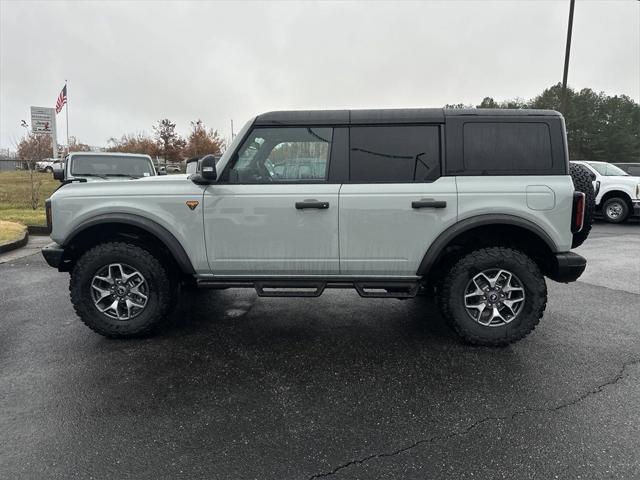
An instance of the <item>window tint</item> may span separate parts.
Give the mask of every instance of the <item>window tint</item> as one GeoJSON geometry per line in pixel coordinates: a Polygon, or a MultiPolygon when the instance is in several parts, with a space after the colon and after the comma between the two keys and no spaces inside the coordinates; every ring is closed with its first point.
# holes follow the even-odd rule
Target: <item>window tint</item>
{"type": "Polygon", "coordinates": [[[229,181],[233,183],[309,182],[326,180],[332,139],[332,128],[257,128],[252,131],[239,150],[237,158],[229,174],[229,181]]]}
{"type": "Polygon", "coordinates": [[[611,164],[599,162],[588,162],[589,165],[594,169],[601,175],[606,176],[626,176],[629,174],[617,166],[611,164]]]}
{"type": "Polygon", "coordinates": [[[640,166],[630,166],[628,167],[627,168],[627,172],[630,174],[628,175],[636,176],[640,176],[640,166]]]}
{"type": "Polygon", "coordinates": [[[364,126],[350,128],[350,182],[382,182],[389,183],[426,182],[436,180],[440,175],[440,149],[439,126],[364,126]]]}
{"type": "Polygon", "coordinates": [[[483,173],[500,172],[516,172],[526,170],[547,170],[552,168],[551,139],[548,125],[544,123],[469,122],[464,124],[463,133],[463,159],[464,167],[471,171],[475,170],[483,173]]]}
{"type": "Polygon", "coordinates": [[[129,155],[125,156],[111,155],[87,155],[77,154],[72,157],[71,174],[75,176],[97,176],[102,177],[107,176],[140,177],[153,175],[152,164],[150,159],[145,156],[137,156],[129,155]]]}

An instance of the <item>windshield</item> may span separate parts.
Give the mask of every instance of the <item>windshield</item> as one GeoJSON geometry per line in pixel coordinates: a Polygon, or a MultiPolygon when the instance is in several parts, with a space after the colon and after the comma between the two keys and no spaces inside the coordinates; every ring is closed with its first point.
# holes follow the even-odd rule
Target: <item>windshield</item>
{"type": "Polygon", "coordinates": [[[139,177],[154,176],[152,164],[149,157],[142,156],[92,155],[73,155],[71,165],[71,175],[76,176],[91,176],[106,177],[117,176],[138,178],[139,177]]]}
{"type": "Polygon", "coordinates": [[[629,176],[625,171],[614,165],[608,163],[586,162],[601,175],[606,176],[629,176]]]}
{"type": "Polygon", "coordinates": [[[220,166],[224,167],[233,153],[242,141],[244,137],[250,128],[253,124],[255,117],[246,123],[243,127],[234,137],[231,143],[218,161],[216,161],[218,176],[221,173],[220,166]]]}

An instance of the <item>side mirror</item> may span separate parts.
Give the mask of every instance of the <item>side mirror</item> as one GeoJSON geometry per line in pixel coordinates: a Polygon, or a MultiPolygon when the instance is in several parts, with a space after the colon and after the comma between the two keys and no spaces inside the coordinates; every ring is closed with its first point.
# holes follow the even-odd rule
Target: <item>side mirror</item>
{"type": "Polygon", "coordinates": [[[164,170],[158,170],[157,173],[158,176],[163,176],[167,175],[167,172],[164,170]]]}
{"type": "Polygon", "coordinates": [[[199,172],[191,176],[192,181],[197,184],[209,184],[214,183],[217,179],[216,163],[216,159],[214,155],[206,155],[200,159],[199,164],[199,172]]]}
{"type": "Polygon", "coordinates": [[[210,182],[215,182],[217,178],[216,163],[216,159],[214,155],[206,155],[199,161],[200,165],[200,173],[203,178],[210,182]]]}
{"type": "Polygon", "coordinates": [[[53,177],[55,180],[64,181],[64,170],[62,167],[58,167],[54,166],[53,171],[53,177]]]}

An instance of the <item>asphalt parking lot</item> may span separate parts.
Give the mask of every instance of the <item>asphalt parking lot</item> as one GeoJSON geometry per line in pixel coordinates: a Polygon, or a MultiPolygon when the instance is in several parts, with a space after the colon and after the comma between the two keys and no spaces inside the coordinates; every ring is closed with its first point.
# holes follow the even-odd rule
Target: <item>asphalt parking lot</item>
{"type": "Polygon", "coordinates": [[[259,299],[253,292],[240,290],[195,292],[186,296],[168,326],[153,338],[134,341],[110,341],[91,332],[76,318],[68,298],[68,276],[49,268],[38,254],[0,264],[0,478],[267,478],[280,479],[341,478],[476,478],[640,478],[640,224],[617,226],[598,224],[586,245],[579,250],[590,262],[581,282],[568,285],[549,282],[549,301],[545,317],[533,335],[506,349],[465,347],[443,323],[429,300],[360,299],[354,291],[328,291],[319,299],[259,299]]]}

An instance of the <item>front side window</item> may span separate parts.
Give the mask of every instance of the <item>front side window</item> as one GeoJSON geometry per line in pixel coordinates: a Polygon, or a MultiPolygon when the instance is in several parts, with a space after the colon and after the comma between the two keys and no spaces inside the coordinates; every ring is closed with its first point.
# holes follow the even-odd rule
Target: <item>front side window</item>
{"type": "Polygon", "coordinates": [[[283,127],[281,128],[257,128],[253,130],[238,151],[236,161],[230,170],[228,179],[230,183],[251,184],[299,182],[301,183],[326,181],[327,177],[333,129],[320,127],[283,127]]]}
{"type": "Polygon", "coordinates": [[[80,154],[71,156],[71,175],[81,177],[85,176],[108,177],[133,177],[135,178],[154,175],[152,164],[149,158],[145,156],[141,156],[95,155],[84,155],[80,154]]]}
{"type": "Polygon", "coordinates": [[[408,125],[404,126],[366,126],[350,128],[350,181],[354,183],[394,183],[427,182],[433,181],[440,177],[440,150],[439,127],[426,125],[408,125]]]}

